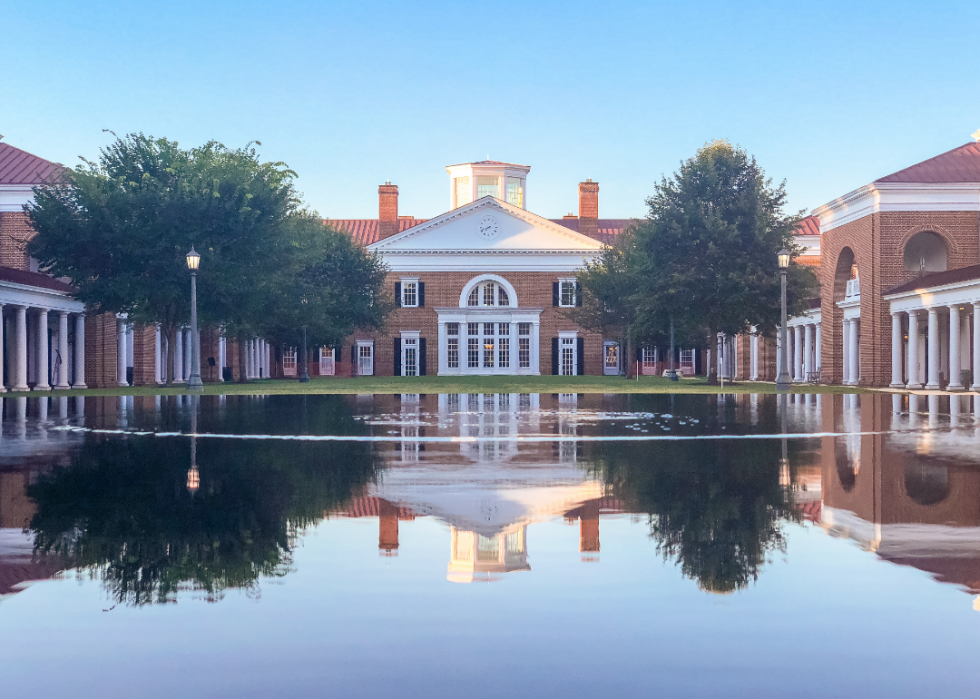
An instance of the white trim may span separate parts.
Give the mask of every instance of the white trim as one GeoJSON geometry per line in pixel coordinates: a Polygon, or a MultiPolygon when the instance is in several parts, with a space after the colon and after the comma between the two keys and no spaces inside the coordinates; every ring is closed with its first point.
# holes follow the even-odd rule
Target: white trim
{"type": "Polygon", "coordinates": [[[980,183],[872,183],[852,191],[815,209],[810,213],[820,218],[820,229],[823,233],[878,212],[903,212],[980,211],[980,183]]]}
{"type": "Polygon", "coordinates": [[[43,307],[53,311],[66,311],[70,313],[84,313],[84,304],[63,292],[29,285],[6,281],[0,281],[0,303],[14,305],[20,305],[30,307],[43,307]]]}
{"type": "Polygon", "coordinates": [[[512,284],[504,278],[495,274],[485,274],[476,276],[465,285],[460,295],[459,304],[459,308],[469,311],[485,309],[518,308],[518,301],[516,291],[512,284]],[[503,286],[508,296],[509,304],[506,306],[467,306],[468,297],[473,288],[481,283],[487,281],[492,281],[503,286]]]}
{"type": "Polygon", "coordinates": [[[0,213],[22,213],[24,206],[33,202],[34,196],[33,185],[4,185],[0,187],[0,213]]]}

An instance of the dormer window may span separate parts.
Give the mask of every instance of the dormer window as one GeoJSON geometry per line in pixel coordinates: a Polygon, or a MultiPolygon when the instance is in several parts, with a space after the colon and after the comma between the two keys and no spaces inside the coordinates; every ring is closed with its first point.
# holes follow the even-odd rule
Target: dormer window
{"type": "Polygon", "coordinates": [[[450,206],[454,209],[473,203],[481,198],[489,196],[526,210],[526,178],[530,170],[530,166],[487,160],[447,166],[447,172],[450,177],[450,206]]]}

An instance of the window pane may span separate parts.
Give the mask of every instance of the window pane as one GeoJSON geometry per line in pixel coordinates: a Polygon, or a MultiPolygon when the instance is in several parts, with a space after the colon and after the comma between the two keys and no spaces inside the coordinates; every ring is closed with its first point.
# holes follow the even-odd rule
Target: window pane
{"type": "Polygon", "coordinates": [[[467,306],[479,306],[480,285],[475,285],[469,294],[467,302],[467,306]]]}
{"type": "Polygon", "coordinates": [[[563,281],[560,283],[561,287],[561,291],[560,306],[575,306],[575,283],[571,281],[563,281]]]}
{"type": "Polygon", "coordinates": [[[496,198],[500,198],[498,182],[499,182],[499,178],[495,176],[477,176],[477,199],[486,196],[491,196],[496,198]]]}
{"type": "Polygon", "coordinates": [[[468,175],[464,177],[458,177],[454,179],[455,193],[455,209],[470,202],[470,179],[468,175]]]}
{"type": "Polygon", "coordinates": [[[480,342],[479,338],[473,337],[468,338],[468,368],[479,368],[480,364],[480,342]]]}
{"type": "Polygon", "coordinates": [[[605,348],[605,366],[608,368],[617,368],[619,363],[618,356],[618,345],[607,345],[605,348]]]}
{"type": "Polygon", "coordinates": [[[446,331],[447,335],[453,336],[457,336],[459,333],[459,323],[446,323],[446,331]]]}
{"type": "Polygon", "coordinates": [[[417,376],[417,350],[414,345],[414,341],[406,341],[411,343],[411,346],[403,348],[403,368],[405,376],[417,376]]]}
{"type": "Polygon", "coordinates": [[[530,336],[531,332],[531,323],[518,323],[518,334],[521,336],[530,336]]]}
{"type": "Polygon", "coordinates": [[[480,333],[480,323],[475,322],[471,322],[467,324],[467,334],[470,336],[478,336],[480,333]]]}
{"type": "Polygon", "coordinates": [[[522,337],[519,340],[519,368],[530,368],[530,338],[522,337]]]}
{"type": "Polygon", "coordinates": [[[501,286],[498,286],[498,292],[499,296],[498,305],[502,306],[506,306],[510,305],[509,297],[505,289],[501,286]]]}
{"type": "Polygon", "coordinates": [[[510,332],[510,323],[498,323],[498,335],[503,336],[507,336],[510,332]]]}
{"type": "Polygon", "coordinates": [[[501,368],[509,368],[510,364],[509,357],[509,338],[501,337],[498,341],[499,348],[498,349],[498,366],[501,368]]]}
{"type": "Polygon", "coordinates": [[[413,307],[417,306],[417,286],[416,282],[402,282],[402,306],[413,307]]]}
{"type": "Polygon", "coordinates": [[[496,285],[494,282],[487,282],[484,284],[483,301],[483,306],[495,306],[494,291],[496,285]]]}
{"type": "Polygon", "coordinates": [[[491,336],[495,333],[493,333],[494,323],[483,323],[483,332],[485,336],[491,336]]]}
{"type": "Polygon", "coordinates": [[[520,207],[523,207],[523,189],[522,182],[519,178],[507,177],[506,180],[506,199],[507,203],[520,207]]]}
{"type": "Polygon", "coordinates": [[[458,338],[453,337],[448,340],[447,351],[447,366],[450,368],[459,368],[459,343],[458,338]]]}
{"type": "Polygon", "coordinates": [[[492,337],[484,338],[484,349],[483,364],[484,368],[494,368],[494,340],[492,337]]]}

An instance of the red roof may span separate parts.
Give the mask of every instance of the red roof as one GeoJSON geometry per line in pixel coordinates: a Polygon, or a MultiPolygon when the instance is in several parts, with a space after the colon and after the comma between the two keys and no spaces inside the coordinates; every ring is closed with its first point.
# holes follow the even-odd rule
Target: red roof
{"type": "Polygon", "coordinates": [[[396,515],[399,520],[412,520],[418,515],[410,508],[398,505],[379,497],[373,496],[352,497],[337,513],[347,517],[355,518],[364,517],[378,517],[383,514],[396,515]]]}
{"type": "Polygon", "coordinates": [[[980,142],[971,142],[911,166],[875,181],[876,183],[980,183],[980,142]]]}
{"type": "MultiPolygon", "coordinates": [[[[379,241],[378,219],[325,219],[326,223],[348,233],[357,243],[366,246],[379,241]]],[[[633,219],[598,219],[598,230],[596,235],[590,237],[600,242],[609,244],[615,236],[623,231],[633,219]]],[[[417,219],[410,217],[400,217],[398,221],[399,225],[398,233],[426,222],[430,219],[417,219]]],[[[579,218],[568,218],[566,219],[551,219],[552,222],[579,233],[579,218]]]]}
{"type": "Polygon", "coordinates": [[[946,271],[930,273],[899,285],[884,292],[884,295],[889,295],[930,288],[943,285],[980,279],[980,264],[946,271]]]}
{"type": "Polygon", "coordinates": [[[59,173],[64,169],[61,165],[48,161],[8,144],[0,142],[0,185],[36,185],[51,181],[59,173]]]}
{"type": "Polygon", "coordinates": [[[4,281],[58,291],[66,293],[73,293],[77,290],[70,285],[46,274],[21,270],[7,267],[0,267],[0,281],[4,281]]]}
{"type": "Polygon", "coordinates": [[[795,235],[811,235],[820,236],[820,231],[819,218],[816,216],[810,215],[801,220],[794,232],[795,235]]]}
{"type": "Polygon", "coordinates": [[[473,164],[474,165],[502,165],[507,166],[507,165],[519,167],[530,167],[530,166],[511,163],[501,161],[489,160],[485,160],[483,161],[479,161],[468,163],[462,163],[446,166],[449,167],[455,167],[461,165],[473,164]]]}
{"type": "MultiPolygon", "coordinates": [[[[375,219],[326,219],[325,223],[333,226],[338,230],[347,232],[357,243],[366,246],[379,241],[379,221],[375,219]]],[[[398,222],[399,226],[398,231],[399,233],[427,221],[429,219],[417,219],[410,217],[399,217],[398,222]]]]}

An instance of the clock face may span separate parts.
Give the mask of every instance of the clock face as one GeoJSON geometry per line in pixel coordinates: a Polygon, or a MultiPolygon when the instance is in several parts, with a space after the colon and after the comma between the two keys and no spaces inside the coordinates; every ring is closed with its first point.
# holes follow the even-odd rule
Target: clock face
{"type": "Polygon", "coordinates": [[[478,226],[478,231],[481,237],[485,239],[491,239],[497,236],[499,231],[497,219],[493,216],[487,215],[480,219],[478,226]]]}

